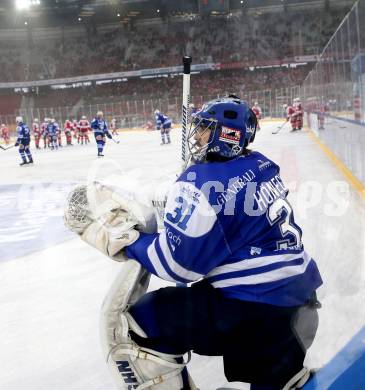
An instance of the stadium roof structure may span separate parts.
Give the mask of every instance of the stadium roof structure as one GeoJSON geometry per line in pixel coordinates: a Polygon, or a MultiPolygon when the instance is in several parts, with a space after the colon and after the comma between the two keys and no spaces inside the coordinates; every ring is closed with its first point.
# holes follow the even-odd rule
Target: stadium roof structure
{"type": "Polygon", "coordinates": [[[0,0],[0,29],[18,28],[26,24],[30,27],[40,27],[63,26],[81,23],[93,25],[109,23],[132,23],[137,20],[185,18],[218,17],[240,12],[245,13],[282,12],[283,10],[308,9],[349,5],[356,0],[0,0]]]}

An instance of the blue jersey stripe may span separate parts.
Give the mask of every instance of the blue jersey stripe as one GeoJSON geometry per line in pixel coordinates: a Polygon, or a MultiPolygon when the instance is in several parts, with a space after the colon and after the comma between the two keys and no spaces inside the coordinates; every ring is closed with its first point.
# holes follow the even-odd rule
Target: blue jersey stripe
{"type": "Polygon", "coordinates": [[[254,285],[262,283],[266,283],[280,280],[296,276],[305,272],[308,265],[311,259],[305,259],[300,264],[287,267],[283,267],[277,268],[269,272],[263,272],[240,277],[231,278],[227,278],[212,283],[214,287],[224,287],[244,285],[254,285]]]}
{"type": "Polygon", "coordinates": [[[174,259],[172,251],[167,239],[165,230],[160,233],[158,241],[159,246],[170,270],[179,277],[189,282],[197,280],[205,276],[196,272],[191,271],[185,268],[174,259]]]}
{"type": "Polygon", "coordinates": [[[251,270],[243,270],[230,272],[213,276],[214,277],[208,277],[209,281],[214,282],[230,279],[238,278],[242,278],[247,276],[264,274],[268,275],[271,271],[273,271],[287,267],[291,267],[301,265],[305,262],[303,258],[299,258],[291,261],[278,262],[265,266],[249,269],[251,270]]]}
{"type": "Polygon", "coordinates": [[[312,292],[322,284],[322,280],[320,276],[315,262],[311,260],[305,272],[299,275],[271,282],[252,285],[237,285],[228,287],[220,288],[224,296],[237,299],[251,301],[260,302],[280,306],[298,306],[308,301],[312,294],[312,292]],[[311,285],[311,289],[307,287],[311,285]]]}
{"type": "Polygon", "coordinates": [[[163,253],[158,239],[156,239],[154,243],[156,250],[157,253],[161,262],[161,263],[165,270],[174,282],[188,283],[192,281],[179,276],[174,272],[173,272],[169,266],[163,253]]]}
{"type": "Polygon", "coordinates": [[[208,275],[209,277],[221,274],[238,271],[250,270],[256,268],[260,268],[272,264],[284,262],[289,262],[293,260],[307,256],[304,251],[297,252],[295,253],[284,253],[272,255],[272,252],[264,256],[259,256],[247,258],[241,260],[237,262],[230,262],[217,267],[211,271],[208,275]]]}

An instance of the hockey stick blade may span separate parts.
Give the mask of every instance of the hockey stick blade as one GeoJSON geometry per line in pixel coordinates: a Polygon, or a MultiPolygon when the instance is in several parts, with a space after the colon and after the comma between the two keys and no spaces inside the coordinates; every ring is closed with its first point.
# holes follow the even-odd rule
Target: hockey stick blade
{"type": "Polygon", "coordinates": [[[15,147],[15,145],[11,145],[7,147],[4,147],[0,145],[0,149],[1,149],[5,151],[14,147],[15,147]]]}
{"type": "Polygon", "coordinates": [[[273,131],[272,134],[278,134],[285,126],[287,122],[287,121],[284,123],[280,126],[279,126],[277,130],[273,131]]]}

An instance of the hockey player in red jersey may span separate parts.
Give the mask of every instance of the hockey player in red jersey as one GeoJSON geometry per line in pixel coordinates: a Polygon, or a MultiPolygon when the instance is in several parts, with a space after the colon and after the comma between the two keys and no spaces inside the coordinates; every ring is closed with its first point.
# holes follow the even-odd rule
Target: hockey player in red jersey
{"type": "Polygon", "coordinates": [[[32,125],[32,129],[34,137],[36,149],[40,149],[40,145],[39,145],[42,133],[39,123],[38,119],[36,117],[32,125]]]}
{"type": "Polygon", "coordinates": [[[259,102],[255,102],[253,108],[252,106],[252,110],[255,114],[257,119],[257,129],[259,132],[260,128],[259,121],[262,117],[262,112],[261,108],[258,103],[259,102]]]}
{"type": "Polygon", "coordinates": [[[78,142],[78,144],[80,139],[83,145],[85,140],[85,144],[90,142],[88,135],[88,132],[90,128],[90,124],[88,120],[87,121],[86,116],[82,116],[81,120],[79,122],[78,127],[79,131],[78,142]]]}
{"type": "Polygon", "coordinates": [[[287,115],[287,121],[290,121],[292,127],[292,131],[295,131],[296,129],[296,124],[295,109],[292,105],[288,105],[286,109],[287,115]]]}
{"type": "Polygon", "coordinates": [[[141,126],[147,130],[153,130],[154,128],[154,127],[151,121],[147,121],[146,124],[142,125],[144,126],[141,126]]]}
{"type": "Polygon", "coordinates": [[[66,119],[65,123],[64,124],[64,131],[66,139],[66,144],[72,146],[72,136],[71,132],[73,128],[72,123],[69,119],[66,119]]]}
{"type": "Polygon", "coordinates": [[[44,117],[44,121],[41,125],[41,137],[43,138],[44,148],[49,147],[49,138],[48,134],[46,130],[49,120],[50,119],[46,117],[45,119],[44,117]]]}
{"type": "Polygon", "coordinates": [[[111,134],[114,135],[118,135],[117,129],[116,120],[117,119],[113,118],[110,123],[111,134]]]}
{"type": "Polygon", "coordinates": [[[10,142],[10,132],[8,127],[4,124],[1,125],[1,130],[0,134],[4,141],[7,146],[10,142]]]}
{"type": "Polygon", "coordinates": [[[301,130],[303,126],[303,116],[304,112],[300,98],[295,98],[294,100],[293,109],[294,107],[295,122],[295,126],[294,130],[301,130]]]}
{"type": "Polygon", "coordinates": [[[79,130],[78,127],[78,123],[76,119],[73,119],[71,120],[72,124],[73,138],[78,140],[78,144],[79,143],[79,139],[78,134],[79,130]]]}

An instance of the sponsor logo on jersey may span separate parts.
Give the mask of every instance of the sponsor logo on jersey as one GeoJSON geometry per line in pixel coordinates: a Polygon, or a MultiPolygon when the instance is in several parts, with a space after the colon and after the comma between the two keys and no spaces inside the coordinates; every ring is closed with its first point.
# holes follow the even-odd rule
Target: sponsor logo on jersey
{"type": "Polygon", "coordinates": [[[230,181],[229,185],[226,191],[222,192],[218,197],[216,202],[220,205],[224,204],[235,197],[242,189],[246,187],[247,183],[252,181],[256,178],[255,173],[251,170],[244,172],[240,177],[236,177],[233,182],[230,181]]]}
{"type": "Polygon", "coordinates": [[[174,252],[177,244],[179,246],[181,243],[181,239],[180,235],[175,234],[168,228],[166,228],[166,235],[169,240],[173,250],[174,252]]]}
{"type": "Polygon", "coordinates": [[[279,251],[288,250],[301,250],[299,251],[303,250],[303,245],[301,242],[300,244],[289,246],[284,247],[280,247],[276,249],[274,249],[275,252],[279,251]]]}
{"type": "Polygon", "coordinates": [[[262,249],[257,247],[251,247],[250,252],[250,253],[252,256],[256,255],[260,255],[262,251],[262,249]]]}
{"type": "Polygon", "coordinates": [[[232,129],[227,127],[222,127],[221,132],[219,139],[221,141],[232,144],[236,145],[239,144],[241,136],[241,131],[236,129],[232,129]]]}
{"type": "Polygon", "coordinates": [[[192,200],[193,202],[198,203],[200,202],[199,199],[201,195],[202,194],[198,191],[194,191],[188,186],[183,186],[181,189],[182,194],[185,194],[188,198],[192,200]]]}
{"type": "Polygon", "coordinates": [[[134,373],[130,366],[128,361],[116,361],[117,366],[120,373],[124,382],[124,383],[128,385],[128,389],[137,389],[139,385],[139,383],[136,378],[134,373]]]}
{"type": "Polygon", "coordinates": [[[267,161],[257,160],[259,164],[259,170],[262,171],[266,169],[271,166],[271,162],[269,161],[267,161]]]}

